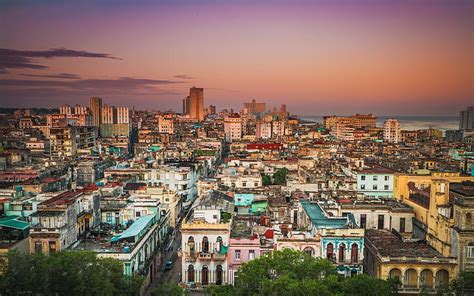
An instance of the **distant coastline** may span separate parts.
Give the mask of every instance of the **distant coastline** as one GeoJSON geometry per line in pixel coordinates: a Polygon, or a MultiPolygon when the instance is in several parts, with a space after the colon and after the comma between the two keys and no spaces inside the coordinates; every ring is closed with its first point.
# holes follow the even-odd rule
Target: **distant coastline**
{"type": "MultiPolygon", "coordinates": [[[[459,128],[459,116],[377,116],[377,126],[382,127],[385,120],[389,118],[395,118],[400,121],[402,130],[415,130],[433,128],[439,129],[443,131],[457,129],[459,128]]],[[[316,122],[323,123],[323,116],[314,116],[310,115],[308,116],[300,116],[301,119],[310,122],[316,122]]]]}

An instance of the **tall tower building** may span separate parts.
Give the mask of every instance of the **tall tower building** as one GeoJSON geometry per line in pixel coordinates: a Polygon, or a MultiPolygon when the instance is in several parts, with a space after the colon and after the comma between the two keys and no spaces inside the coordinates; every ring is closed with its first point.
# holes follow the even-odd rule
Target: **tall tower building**
{"type": "Polygon", "coordinates": [[[389,143],[396,143],[400,142],[401,137],[400,124],[398,120],[396,119],[389,119],[384,122],[384,140],[389,143]]]}
{"type": "Polygon", "coordinates": [[[71,114],[72,112],[71,106],[67,104],[60,106],[60,114],[71,114]]]}
{"type": "Polygon", "coordinates": [[[118,107],[116,108],[117,116],[117,124],[129,124],[130,122],[129,117],[130,119],[129,108],[127,107],[118,107]]]}
{"type": "Polygon", "coordinates": [[[193,87],[190,89],[189,102],[189,115],[190,117],[198,120],[199,121],[203,121],[204,119],[204,101],[203,88],[199,88],[193,87]]]}
{"type": "Polygon", "coordinates": [[[188,96],[183,99],[182,111],[183,109],[182,114],[185,115],[189,115],[189,109],[190,101],[190,97],[188,96]]]}
{"type": "Polygon", "coordinates": [[[114,119],[114,108],[115,107],[106,105],[102,107],[101,114],[101,118],[102,118],[100,123],[103,124],[112,124],[115,122],[114,119]]]}
{"type": "Polygon", "coordinates": [[[100,127],[101,122],[102,118],[102,99],[98,97],[91,97],[89,100],[89,109],[93,118],[93,125],[97,127],[100,127]]]}
{"type": "Polygon", "coordinates": [[[462,110],[460,113],[460,117],[459,128],[461,130],[474,130],[474,108],[472,105],[471,107],[467,107],[466,110],[462,110]]]}

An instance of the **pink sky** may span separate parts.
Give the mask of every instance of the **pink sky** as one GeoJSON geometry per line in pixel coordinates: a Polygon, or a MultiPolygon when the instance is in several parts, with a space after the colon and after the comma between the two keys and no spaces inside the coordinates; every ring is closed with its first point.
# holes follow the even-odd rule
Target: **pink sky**
{"type": "Polygon", "coordinates": [[[181,100],[193,85],[205,88],[205,104],[216,104],[218,108],[241,107],[242,102],[255,98],[271,105],[287,104],[290,111],[299,114],[345,114],[357,112],[370,112],[382,115],[456,115],[461,108],[474,103],[474,2],[458,0],[406,1],[263,1],[256,4],[252,1],[178,1],[147,2],[106,1],[101,4],[57,1],[21,1],[0,5],[0,48],[22,51],[44,51],[53,48],[60,48],[106,54],[120,59],[97,57],[68,57],[27,55],[28,62],[48,67],[43,69],[14,67],[8,62],[19,57],[24,58],[25,52],[3,53],[0,59],[6,66],[0,76],[0,101],[3,106],[39,106],[54,107],[64,103],[85,103],[90,95],[100,95],[110,104],[124,105],[158,109],[179,109],[181,100]],[[80,79],[50,77],[61,73],[76,74],[80,79]]]}

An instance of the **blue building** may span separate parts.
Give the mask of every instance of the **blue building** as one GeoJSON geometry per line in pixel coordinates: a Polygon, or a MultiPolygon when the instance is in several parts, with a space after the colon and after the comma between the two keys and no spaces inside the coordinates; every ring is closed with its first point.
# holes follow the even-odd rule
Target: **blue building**
{"type": "Polygon", "coordinates": [[[320,237],[321,241],[320,248],[321,252],[320,256],[334,263],[337,267],[338,272],[346,276],[350,276],[363,273],[364,236],[364,229],[360,228],[356,223],[353,215],[350,214],[344,217],[335,217],[329,216],[319,204],[307,201],[300,201],[304,214],[302,218],[303,223],[314,237],[320,237]]]}

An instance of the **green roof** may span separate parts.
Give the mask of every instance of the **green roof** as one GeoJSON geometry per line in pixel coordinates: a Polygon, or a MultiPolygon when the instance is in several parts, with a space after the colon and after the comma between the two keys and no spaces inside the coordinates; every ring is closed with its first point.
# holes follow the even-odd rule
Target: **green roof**
{"type": "Polygon", "coordinates": [[[315,203],[312,203],[308,201],[301,201],[301,206],[302,204],[304,210],[308,216],[311,220],[312,224],[316,227],[320,229],[324,228],[329,229],[346,228],[348,222],[348,218],[344,217],[328,217],[319,204],[315,203]]]}
{"type": "Polygon", "coordinates": [[[27,222],[21,221],[17,219],[19,217],[17,216],[5,216],[7,217],[0,218],[0,227],[12,228],[20,230],[25,230],[29,228],[30,226],[31,225],[27,222]]]}
{"type": "Polygon", "coordinates": [[[134,222],[131,226],[118,236],[115,236],[115,241],[131,237],[142,236],[147,230],[150,225],[154,223],[155,215],[149,215],[141,217],[134,222]]]}

